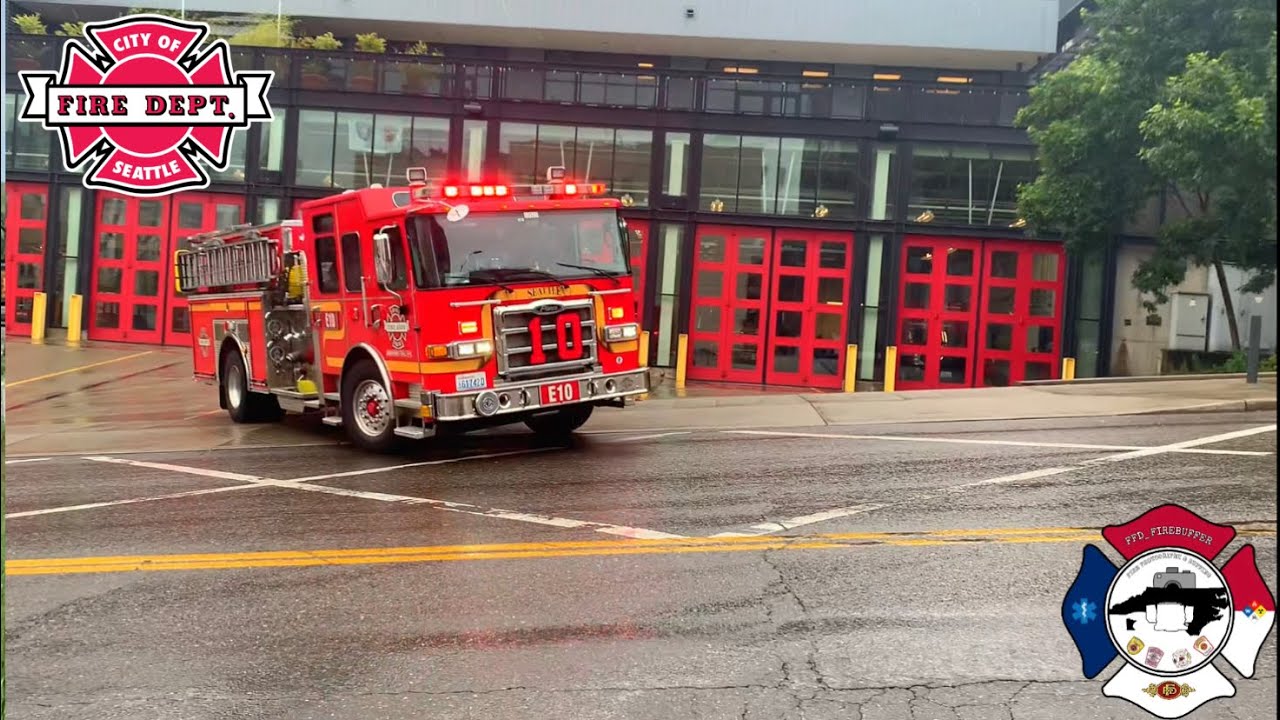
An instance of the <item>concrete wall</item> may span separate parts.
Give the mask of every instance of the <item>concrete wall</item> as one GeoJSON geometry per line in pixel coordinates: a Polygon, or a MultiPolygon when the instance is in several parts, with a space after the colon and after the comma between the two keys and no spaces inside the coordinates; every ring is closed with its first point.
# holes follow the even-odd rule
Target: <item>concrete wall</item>
{"type": "MultiPolygon", "coordinates": [[[[1112,375],[1123,376],[1160,374],[1162,351],[1170,346],[1171,324],[1171,303],[1158,306],[1153,315],[1142,306],[1143,294],[1133,287],[1132,277],[1139,264],[1153,253],[1150,247],[1124,245],[1117,254],[1116,285],[1111,363],[1112,375]],[[1148,315],[1158,317],[1158,324],[1149,324],[1148,315]]],[[[1165,291],[1171,297],[1178,292],[1207,294],[1210,305],[1208,333],[1210,351],[1230,351],[1229,333],[1220,289],[1213,269],[1190,267],[1182,283],[1165,291]]],[[[1245,274],[1234,268],[1227,267],[1228,283],[1240,323],[1241,342],[1247,343],[1248,315],[1259,311],[1264,317],[1263,347],[1275,348],[1276,334],[1277,302],[1275,285],[1258,295],[1243,295],[1238,288],[1246,279],[1245,274]]]]}
{"type": "MultiPolygon", "coordinates": [[[[949,56],[952,61],[936,66],[993,70],[996,57],[1024,59],[1055,52],[1059,0],[700,0],[434,0],[369,2],[365,0],[282,0],[281,11],[291,17],[354,18],[353,24],[397,23],[403,32],[407,23],[448,29],[469,44],[485,38],[506,46],[548,47],[579,43],[574,34],[595,34],[594,42],[614,46],[614,50],[595,46],[594,50],[632,52],[649,46],[654,53],[706,57],[817,61],[813,51],[820,50],[834,62],[864,62],[836,57],[842,49],[881,50],[886,62],[911,62],[911,49],[933,50],[923,67],[949,56]]],[[[250,0],[148,0],[147,6],[196,12],[275,13],[276,3],[250,0]]],[[[127,7],[121,0],[46,1],[29,3],[32,8],[59,6],[95,9],[127,7]]],[[[435,42],[455,42],[437,36],[435,42]]]]}

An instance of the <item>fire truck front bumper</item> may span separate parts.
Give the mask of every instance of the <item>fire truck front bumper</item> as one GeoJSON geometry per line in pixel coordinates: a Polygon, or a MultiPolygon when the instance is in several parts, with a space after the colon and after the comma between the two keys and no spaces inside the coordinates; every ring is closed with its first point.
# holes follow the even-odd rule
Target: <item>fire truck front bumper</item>
{"type": "Polygon", "coordinates": [[[448,394],[442,393],[424,393],[422,400],[424,407],[431,407],[433,420],[446,422],[484,419],[585,403],[623,405],[627,399],[649,392],[649,377],[647,368],[638,371],[609,374],[597,373],[506,384],[479,391],[448,394]]]}

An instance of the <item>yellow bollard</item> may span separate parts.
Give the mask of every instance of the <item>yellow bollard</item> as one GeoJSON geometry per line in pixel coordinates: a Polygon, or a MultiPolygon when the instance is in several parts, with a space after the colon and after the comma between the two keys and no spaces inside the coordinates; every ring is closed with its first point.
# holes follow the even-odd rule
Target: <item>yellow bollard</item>
{"type": "Polygon", "coordinates": [[[33,296],[33,303],[31,327],[31,344],[43,344],[45,339],[46,331],[46,321],[47,295],[42,292],[36,292],[33,296]]]}
{"type": "MultiPolygon", "coordinates": [[[[649,347],[650,334],[647,330],[640,333],[639,344],[639,367],[648,369],[649,347]]],[[[644,393],[636,397],[637,401],[644,401],[648,399],[648,393],[644,393]]]]}
{"type": "Polygon", "coordinates": [[[81,341],[82,327],[83,296],[73,293],[70,297],[70,305],[68,313],[68,320],[67,341],[69,346],[74,347],[79,347],[81,341]]]}
{"type": "Polygon", "coordinates": [[[856,391],[857,371],[857,358],[858,346],[854,344],[847,345],[844,373],[843,390],[847,393],[852,393],[856,391]]]}
{"type": "Polygon", "coordinates": [[[1062,380],[1070,381],[1075,379],[1075,358],[1064,357],[1062,361],[1062,380]]]}
{"type": "Polygon", "coordinates": [[[676,374],[676,388],[681,389],[685,388],[688,346],[688,337],[685,333],[678,336],[676,374]]]}
{"type": "Polygon", "coordinates": [[[887,346],[885,352],[884,377],[884,392],[894,392],[896,383],[897,363],[897,350],[896,346],[887,346]]]}

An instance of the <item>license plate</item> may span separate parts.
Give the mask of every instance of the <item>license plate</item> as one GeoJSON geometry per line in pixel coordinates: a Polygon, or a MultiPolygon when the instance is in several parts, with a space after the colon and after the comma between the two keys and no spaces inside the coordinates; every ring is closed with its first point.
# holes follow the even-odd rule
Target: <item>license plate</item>
{"type": "Polygon", "coordinates": [[[542,405],[558,404],[577,401],[581,399],[579,383],[577,381],[546,384],[540,387],[540,400],[542,405]]]}
{"type": "Polygon", "coordinates": [[[460,392],[472,390],[484,389],[487,385],[487,375],[482,371],[473,373],[460,374],[456,376],[456,390],[460,392]]]}

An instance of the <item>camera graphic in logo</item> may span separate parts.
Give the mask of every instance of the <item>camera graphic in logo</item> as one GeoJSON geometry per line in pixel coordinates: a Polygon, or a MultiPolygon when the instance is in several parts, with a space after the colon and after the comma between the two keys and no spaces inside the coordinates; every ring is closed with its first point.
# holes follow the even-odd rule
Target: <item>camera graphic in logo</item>
{"type": "Polygon", "coordinates": [[[1152,587],[1159,588],[1166,588],[1175,587],[1183,589],[1194,589],[1196,586],[1196,576],[1194,572],[1190,571],[1183,571],[1176,567],[1167,567],[1165,571],[1155,573],[1153,579],[1152,587]]]}

